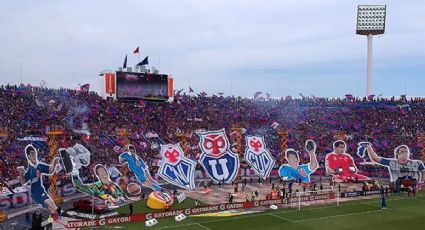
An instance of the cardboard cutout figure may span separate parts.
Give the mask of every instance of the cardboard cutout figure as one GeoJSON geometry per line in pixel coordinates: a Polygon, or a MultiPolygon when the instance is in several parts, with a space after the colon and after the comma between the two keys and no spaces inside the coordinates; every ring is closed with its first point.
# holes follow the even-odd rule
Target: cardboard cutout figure
{"type": "Polygon", "coordinates": [[[230,183],[236,178],[239,167],[239,158],[237,154],[233,153],[230,149],[229,141],[225,133],[224,129],[215,131],[199,132],[196,133],[200,136],[199,146],[202,152],[199,161],[202,166],[213,181],[218,182],[230,183]]]}
{"type": "Polygon", "coordinates": [[[299,162],[300,162],[299,157],[299,152],[294,149],[290,148],[285,151],[285,158],[289,164],[283,164],[279,169],[279,176],[284,180],[293,180],[298,181],[302,183],[310,183],[310,175],[316,171],[319,166],[317,160],[316,153],[315,155],[316,150],[316,146],[315,142],[311,140],[307,140],[305,146],[306,151],[310,154],[310,163],[300,165],[299,162]]]}
{"type": "Polygon", "coordinates": [[[343,140],[338,140],[333,143],[333,147],[334,151],[326,155],[325,161],[326,173],[333,175],[333,180],[336,182],[350,182],[370,180],[368,177],[357,173],[358,170],[351,155],[346,153],[346,144],[343,140]]]}
{"type": "Polygon", "coordinates": [[[188,189],[195,189],[195,181],[194,176],[195,172],[196,162],[185,157],[185,155],[179,143],[177,144],[173,144],[161,145],[161,149],[160,151],[162,159],[158,172],[161,177],[168,182],[181,188],[188,189]]]}
{"type": "Polygon", "coordinates": [[[25,147],[25,155],[28,162],[28,165],[26,169],[22,166],[17,168],[19,175],[20,180],[23,185],[28,184],[30,185],[31,199],[44,208],[48,208],[51,212],[55,212],[57,208],[54,202],[45,188],[43,184],[43,175],[52,175],[55,171],[56,166],[58,163],[58,158],[54,159],[51,165],[46,164],[38,161],[38,153],[36,149],[33,145],[30,144],[25,147]]]}
{"type": "Polygon", "coordinates": [[[264,139],[264,137],[260,136],[246,136],[246,147],[244,157],[246,161],[254,170],[257,175],[265,180],[270,175],[271,171],[275,164],[275,160],[270,152],[267,148],[264,139]]]}
{"type": "Polygon", "coordinates": [[[91,153],[83,146],[79,144],[77,144],[73,147],[65,149],[63,148],[59,149],[60,156],[66,172],[71,175],[71,177],[74,187],[79,191],[98,198],[105,201],[111,209],[117,207],[125,201],[124,193],[119,186],[110,179],[110,176],[106,167],[100,164],[95,165],[94,169],[94,173],[98,181],[93,183],[83,183],[80,177],[79,170],[82,166],[88,166],[90,163],[90,157],[91,153]]]}
{"type": "Polygon", "coordinates": [[[419,182],[423,182],[425,175],[425,170],[424,163],[419,160],[414,160],[410,159],[410,151],[407,145],[401,145],[395,148],[394,153],[394,158],[387,158],[379,157],[373,149],[371,144],[367,142],[366,147],[370,157],[375,163],[379,164],[388,168],[390,174],[390,178],[391,182],[395,182],[398,179],[412,179],[419,183],[419,182]]]}
{"type": "Polygon", "coordinates": [[[159,191],[164,190],[159,186],[158,182],[153,179],[149,172],[147,164],[137,155],[136,150],[134,146],[130,144],[127,147],[128,152],[124,152],[120,154],[119,159],[120,163],[124,165],[127,164],[129,169],[135,176],[139,183],[146,187],[148,187],[156,191],[159,191]]]}

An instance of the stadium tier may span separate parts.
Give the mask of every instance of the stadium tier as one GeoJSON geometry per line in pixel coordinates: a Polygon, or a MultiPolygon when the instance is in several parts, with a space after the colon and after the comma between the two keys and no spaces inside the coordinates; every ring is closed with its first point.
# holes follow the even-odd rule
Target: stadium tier
{"type": "MultiPolygon", "coordinates": [[[[139,222],[149,227],[161,223],[163,218],[175,218],[176,222],[184,222],[186,218],[209,218],[261,213],[271,210],[273,218],[295,223],[306,220],[283,217],[278,209],[308,210],[313,206],[340,208],[340,202],[380,197],[384,209],[386,194],[396,192],[417,193],[423,183],[425,151],[425,100],[421,98],[406,99],[326,98],[289,98],[259,100],[211,95],[190,96],[185,94],[175,95],[173,101],[166,102],[138,101],[126,102],[104,99],[94,92],[7,85],[0,88],[0,118],[1,126],[0,183],[2,220],[12,219],[38,207],[46,215],[51,213],[56,222],[70,228],[123,224],[130,227],[133,222],[139,222]]],[[[166,87],[153,84],[163,90],[166,96],[166,87]]],[[[371,207],[359,210],[366,214],[371,207]]]]}

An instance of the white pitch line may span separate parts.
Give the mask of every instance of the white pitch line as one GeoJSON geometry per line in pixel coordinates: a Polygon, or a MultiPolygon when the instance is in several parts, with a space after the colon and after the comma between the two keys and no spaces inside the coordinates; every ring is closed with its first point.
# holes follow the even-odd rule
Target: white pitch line
{"type": "MultiPolygon", "coordinates": [[[[366,205],[371,204],[378,203],[378,201],[373,201],[371,202],[361,202],[349,204],[342,204],[343,202],[339,203],[342,205],[338,206],[324,206],[312,208],[300,209],[304,211],[314,210],[327,209],[331,208],[344,207],[349,206],[362,205],[366,205]]],[[[288,211],[282,210],[279,212],[276,213],[285,213],[298,212],[301,210],[295,209],[297,210],[292,210],[288,211]]],[[[392,199],[387,201],[393,201],[404,200],[408,198],[399,198],[397,199],[392,199]]],[[[381,207],[380,205],[379,208],[381,207]]]]}
{"type": "Polygon", "coordinates": [[[379,210],[375,210],[369,211],[361,212],[346,214],[337,215],[321,217],[315,218],[301,220],[295,221],[292,222],[303,222],[319,220],[324,219],[328,219],[338,217],[352,216],[354,215],[370,213],[374,212],[378,212],[382,211],[380,208],[379,210]]]}
{"type": "Polygon", "coordinates": [[[416,200],[417,200],[425,202],[425,199],[424,199],[420,197],[412,197],[416,200]]]}
{"type": "Polygon", "coordinates": [[[269,213],[269,215],[280,219],[286,221],[291,222],[295,222],[291,220],[280,216],[276,215],[272,213],[269,213]]]}
{"type": "Polygon", "coordinates": [[[211,229],[199,223],[196,224],[203,228],[208,230],[212,230],[211,229]]]}

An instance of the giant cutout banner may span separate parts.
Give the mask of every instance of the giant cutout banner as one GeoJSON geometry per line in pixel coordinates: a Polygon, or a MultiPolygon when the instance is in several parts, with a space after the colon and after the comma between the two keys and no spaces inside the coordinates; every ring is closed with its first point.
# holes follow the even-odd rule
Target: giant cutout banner
{"type": "Polygon", "coordinates": [[[120,154],[119,158],[119,162],[123,165],[128,165],[129,170],[134,174],[136,178],[139,183],[146,187],[148,187],[156,191],[161,191],[162,189],[159,185],[157,181],[154,180],[149,171],[148,166],[138,155],[136,151],[136,149],[133,145],[129,144],[128,146],[127,144],[127,151],[120,154]]]}
{"type": "Polygon", "coordinates": [[[74,187],[79,191],[98,198],[105,201],[110,207],[116,207],[124,203],[125,199],[124,197],[124,193],[118,185],[112,181],[108,172],[105,166],[98,164],[94,167],[94,172],[98,182],[88,183],[84,183],[80,177],[80,168],[84,166],[89,166],[91,153],[83,145],[77,144],[74,146],[66,149],[64,148],[59,149],[59,153],[65,170],[67,174],[71,175],[71,177],[74,187]]]}
{"type": "Polygon", "coordinates": [[[58,162],[58,158],[54,159],[52,164],[50,165],[38,161],[38,153],[36,149],[33,145],[30,144],[25,147],[25,154],[28,164],[26,169],[22,166],[17,168],[19,174],[19,178],[22,184],[30,186],[31,196],[32,200],[42,207],[47,208],[53,213],[57,208],[54,202],[45,188],[43,182],[43,176],[48,175],[52,175],[55,173],[55,169],[58,162]]]}
{"type": "Polygon", "coordinates": [[[225,133],[225,129],[215,131],[199,132],[196,133],[200,136],[199,146],[202,152],[199,161],[202,166],[210,177],[216,182],[231,183],[236,178],[239,167],[239,158],[237,154],[233,153],[230,149],[229,141],[225,133]]]}
{"type": "Polygon", "coordinates": [[[327,154],[325,160],[325,165],[327,173],[333,176],[334,182],[349,182],[371,180],[366,176],[362,175],[358,173],[358,170],[354,162],[354,158],[345,151],[347,146],[345,142],[341,140],[338,140],[333,143],[333,152],[327,154]]]}
{"type": "Polygon", "coordinates": [[[246,161],[254,170],[257,175],[265,180],[269,176],[275,164],[275,160],[270,152],[266,147],[265,141],[263,136],[246,136],[246,147],[244,157],[246,161]]]}
{"type": "Polygon", "coordinates": [[[159,169],[158,173],[162,178],[168,182],[181,188],[188,189],[195,189],[195,180],[194,176],[196,164],[196,162],[185,157],[185,155],[179,143],[177,144],[173,144],[161,145],[161,149],[160,151],[162,159],[159,169]]]}
{"type": "Polygon", "coordinates": [[[359,145],[359,151],[367,151],[370,157],[374,163],[387,167],[390,174],[390,178],[391,182],[395,182],[399,179],[409,179],[413,180],[417,183],[423,182],[425,175],[425,170],[424,163],[419,160],[414,160],[410,159],[410,150],[407,145],[401,145],[395,148],[394,153],[394,158],[387,158],[379,157],[372,147],[371,143],[367,142],[360,142],[359,145]]]}
{"type": "Polygon", "coordinates": [[[305,146],[305,150],[309,153],[310,157],[310,162],[306,164],[300,164],[299,152],[294,149],[290,148],[285,151],[285,158],[288,162],[288,164],[283,164],[279,169],[279,176],[284,180],[293,180],[301,182],[306,184],[311,182],[310,175],[316,171],[319,167],[316,155],[316,146],[315,142],[311,140],[307,140],[305,146]]]}

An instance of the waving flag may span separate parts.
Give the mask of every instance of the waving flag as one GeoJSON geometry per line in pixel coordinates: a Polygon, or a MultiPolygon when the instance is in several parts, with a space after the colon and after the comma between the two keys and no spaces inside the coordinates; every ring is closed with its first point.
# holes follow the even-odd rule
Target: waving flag
{"type": "Polygon", "coordinates": [[[139,52],[139,47],[137,47],[133,52],[133,54],[138,54],[139,52]]]}
{"type": "Polygon", "coordinates": [[[119,146],[116,146],[113,148],[114,152],[119,153],[120,153],[125,150],[123,148],[119,146]]]}
{"type": "Polygon", "coordinates": [[[82,85],[80,88],[81,91],[85,92],[89,92],[90,86],[91,85],[87,83],[87,84],[82,85]]]}
{"type": "Polygon", "coordinates": [[[254,94],[254,99],[257,99],[259,96],[260,95],[263,93],[259,91],[254,94]]]}
{"type": "Polygon", "coordinates": [[[349,94],[347,94],[345,95],[346,99],[351,100],[353,99],[353,95],[349,94]]]}
{"type": "Polygon", "coordinates": [[[148,56],[146,56],[143,60],[136,65],[136,66],[140,66],[147,65],[149,64],[148,60],[148,56]]]}
{"type": "Polygon", "coordinates": [[[270,98],[270,94],[268,93],[266,93],[266,99],[269,99],[270,98]]]}
{"type": "Polygon", "coordinates": [[[127,56],[126,54],[125,59],[123,64],[123,68],[127,68],[127,56]]]}
{"type": "Polygon", "coordinates": [[[183,90],[184,89],[179,89],[181,90],[175,90],[175,97],[180,97],[180,95],[183,90]]]}

